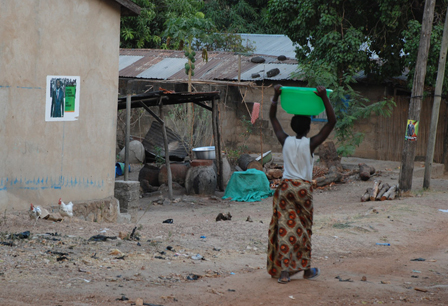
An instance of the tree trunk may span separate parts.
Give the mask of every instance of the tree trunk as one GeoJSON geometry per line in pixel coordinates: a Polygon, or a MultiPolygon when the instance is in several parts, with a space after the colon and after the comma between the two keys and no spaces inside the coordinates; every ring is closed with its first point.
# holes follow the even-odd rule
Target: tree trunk
{"type": "Polygon", "coordinates": [[[425,165],[425,172],[424,177],[423,188],[430,188],[431,173],[434,155],[439,114],[443,83],[444,79],[446,63],[446,58],[448,46],[448,9],[446,13],[444,28],[442,39],[442,43],[440,52],[437,77],[434,95],[434,100],[432,112],[431,123],[429,131],[429,135],[428,142],[425,165]]]}
{"type": "Polygon", "coordinates": [[[342,172],[343,170],[341,163],[341,159],[338,155],[334,144],[332,141],[327,141],[320,145],[319,148],[318,154],[321,162],[323,166],[327,167],[329,170],[332,166],[336,166],[337,171],[342,172]]]}
{"type": "MultiPolygon", "coordinates": [[[[424,9],[418,54],[417,58],[410,102],[408,119],[420,122],[421,101],[423,97],[423,93],[426,73],[427,69],[427,60],[429,51],[432,26],[434,15],[435,0],[426,0],[424,9]]],[[[400,188],[405,191],[411,190],[412,186],[412,181],[414,166],[415,153],[417,141],[405,140],[402,156],[401,169],[399,179],[400,188]]]]}

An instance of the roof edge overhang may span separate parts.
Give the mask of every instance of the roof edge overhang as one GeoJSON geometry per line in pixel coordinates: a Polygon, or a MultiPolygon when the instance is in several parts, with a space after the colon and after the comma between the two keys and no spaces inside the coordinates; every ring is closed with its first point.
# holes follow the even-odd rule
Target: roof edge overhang
{"type": "Polygon", "coordinates": [[[132,16],[136,16],[140,15],[141,10],[140,6],[139,6],[132,1],[130,0],[115,0],[113,1],[121,5],[121,16],[123,17],[132,16]]]}

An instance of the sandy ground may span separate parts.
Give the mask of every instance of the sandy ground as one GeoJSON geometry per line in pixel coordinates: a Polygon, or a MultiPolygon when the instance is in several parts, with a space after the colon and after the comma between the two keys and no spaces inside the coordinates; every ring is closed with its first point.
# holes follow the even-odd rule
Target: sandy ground
{"type": "Polygon", "coordinates": [[[314,194],[315,216],[313,231],[313,258],[312,265],[321,269],[321,276],[312,280],[303,280],[301,274],[293,277],[291,283],[280,285],[266,273],[267,232],[271,214],[271,198],[252,203],[223,201],[219,198],[183,196],[178,198],[178,202],[167,205],[157,205],[149,198],[141,198],[138,224],[107,224],[89,223],[75,219],[70,222],[57,223],[41,220],[34,226],[26,211],[7,212],[1,216],[0,240],[5,242],[8,234],[31,230],[31,239],[16,239],[13,246],[0,245],[0,305],[131,305],[141,299],[147,305],[368,305],[384,304],[448,305],[448,241],[447,228],[448,212],[438,211],[448,208],[448,177],[433,179],[431,191],[421,191],[422,178],[415,178],[413,191],[409,196],[391,201],[360,202],[360,196],[366,188],[373,185],[373,179],[380,179],[384,182],[396,183],[396,174],[383,170],[381,175],[365,182],[353,181],[318,190],[314,194]],[[129,234],[136,225],[139,241],[116,239],[103,242],[87,241],[94,235],[118,236],[120,232],[129,234]],[[215,222],[215,217],[220,213],[231,212],[232,220],[215,222]],[[172,224],[161,223],[167,219],[174,219],[172,224]],[[426,261],[411,261],[421,257],[426,261]],[[390,246],[376,245],[389,242],[390,246]],[[249,215],[254,222],[246,221],[249,215]],[[58,235],[39,235],[46,233],[58,235]]]}

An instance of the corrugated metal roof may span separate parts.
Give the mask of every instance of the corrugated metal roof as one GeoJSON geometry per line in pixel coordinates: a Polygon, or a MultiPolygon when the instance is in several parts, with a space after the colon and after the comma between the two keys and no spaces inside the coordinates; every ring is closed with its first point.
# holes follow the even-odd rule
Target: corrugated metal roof
{"type": "MultiPolygon", "coordinates": [[[[123,57],[123,63],[129,61],[127,65],[119,71],[120,77],[139,78],[167,80],[187,80],[188,76],[185,73],[185,67],[186,59],[183,51],[144,49],[120,49],[120,58],[123,57]],[[139,59],[130,64],[129,56],[134,58],[139,57],[139,59]]],[[[231,52],[209,52],[208,62],[203,61],[200,52],[197,52],[193,80],[211,81],[214,80],[238,80],[238,65],[239,55],[231,52]]],[[[282,73],[272,78],[265,77],[265,79],[283,80],[287,80],[291,79],[290,72],[295,71],[298,67],[296,59],[288,59],[284,61],[279,61],[276,56],[260,55],[267,60],[263,64],[252,63],[251,58],[259,55],[255,54],[251,56],[241,56],[241,81],[250,81],[261,80],[261,78],[251,78],[252,73],[267,69],[278,68],[282,73]]]]}
{"type": "Polygon", "coordinates": [[[296,46],[300,46],[298,44],[294,44],[286,35],[255,34],[239,34],[242,39],[242,44],[246,46],[247,45],[255,47],[254,53],[259,54],[277,56],[283,55],[289,58],[294,59],[296,46]]]}
{"type": "Polygon", "coordinates": [[[124,55],[119,57],[119,70],[121,70],[125,68],[134,63],[144,57],[142,56],[136,56],[124,55]]]}
{"type": "Polygon", "coordinates": [[[153,65],[141,73],[137,75],[137,78],[156,79],[161,79],[165,80],[180,70],[185,69],[185,64],[189,61],[185,58],[164,58],[159,62],[153,65]]]}

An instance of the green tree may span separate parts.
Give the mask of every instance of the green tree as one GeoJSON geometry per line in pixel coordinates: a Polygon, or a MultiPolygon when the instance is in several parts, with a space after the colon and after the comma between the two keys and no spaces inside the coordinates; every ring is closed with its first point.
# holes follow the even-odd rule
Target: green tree
{"type": "MultiPolygon", "coordinates": [[[[369,1],[347,0],[271,0],[268,5],[272,20],[276,20],[284,33],[301,46],[297,50],[297,58],[301,66],[301,75],[306,77],[310,85],[322,84],[334,90],[331,99],[338,117],[338,122],[335,129],[339,153],[346,155],[354,151],[355,147],[361,143],[363,135],[353,130],[355,120],[368,117],[373,112],[386,116],[390,114],[393,102],[387,101],[372,103],[353,90],[352,85],[355,81],[355,77],[361,70],[372,79],[378,81],[395,76],[401,76],[406,67],[414,67],[419,36],[418,27],[421,21],[425,0],[377,0],[369,1]],[[414,51],[406,49],[412,46],[408,42],[415,38],[414,51]],[[413,23],[412,31],[408,31],[413,23]]],[[[447,0],[441,0],[438,4],[442,17],[446,9],[447,0]]]]}
{"type": "Polygon", "coordinates": [[[162,35],[166,28],[166,22],[174,18],[183,17],[194,17],[197,12],[202,8],[203,2],[199,0],[132,0],[142,8],[141,13],[138,17],[125,17],[121,18],[121,47],[126,48],[160,48],[164,42],[162,35]]]}
{"type": "Polygon", "coordinates": [[[270,20],[268,8],[267,10],[269,0],[209,0],[211,1],[206,1],[202,10],[206,16],[214,22],[218,30],[222,32],[235,33],[250,33],[273,34],[279,34],[279,28],[276,23],[270,20]]]}

